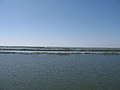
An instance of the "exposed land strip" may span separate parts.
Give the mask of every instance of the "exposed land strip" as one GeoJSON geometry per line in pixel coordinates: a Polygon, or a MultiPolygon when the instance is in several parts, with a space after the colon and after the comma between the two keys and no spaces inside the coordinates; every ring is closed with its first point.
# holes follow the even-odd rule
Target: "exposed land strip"
{"type": "Polygon", "coordinates": [[[62,55],[67,54],[120,54],[120,49],[118,48],[78,48],[80,47],[75,48],[63,47],[21,47],[23,46],[19,47],[17,46],[13,46],[7,47],[9,46],[5,47],[7,46],[0,46],[0,54],[64,54],[62,55]]]}

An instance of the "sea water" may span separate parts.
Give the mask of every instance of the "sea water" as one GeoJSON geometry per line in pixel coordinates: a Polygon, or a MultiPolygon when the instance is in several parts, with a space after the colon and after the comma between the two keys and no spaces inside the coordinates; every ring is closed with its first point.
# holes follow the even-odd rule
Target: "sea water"
{"type": "Polygon", "coordinates": [[[21,54],[0,54],[0,90],[120,90],[120,55],[116,55],[92,54],[70,54],[66,55],[42,54],[37,55],[35,54],[31,55],[21,54]]]}

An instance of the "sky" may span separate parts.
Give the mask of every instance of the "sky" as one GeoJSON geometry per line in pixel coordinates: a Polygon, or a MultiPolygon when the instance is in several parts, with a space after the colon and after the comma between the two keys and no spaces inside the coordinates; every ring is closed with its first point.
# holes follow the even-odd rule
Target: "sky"
{"type": "Polygon", "coordinates": [[[119,47],[120,49],[120,0],[0,0],[0,46],[49,46],[68,47],[119,47]]]}

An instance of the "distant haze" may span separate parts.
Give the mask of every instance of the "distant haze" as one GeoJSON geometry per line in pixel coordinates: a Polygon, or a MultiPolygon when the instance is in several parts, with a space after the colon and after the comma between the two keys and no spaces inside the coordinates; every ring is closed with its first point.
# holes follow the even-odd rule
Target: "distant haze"
{"type": "Polygon", "coordinates": [[[69,47],[120,47],[120,1],[118,0],[0,0],[0,46],[48,46],[69,47]]]}

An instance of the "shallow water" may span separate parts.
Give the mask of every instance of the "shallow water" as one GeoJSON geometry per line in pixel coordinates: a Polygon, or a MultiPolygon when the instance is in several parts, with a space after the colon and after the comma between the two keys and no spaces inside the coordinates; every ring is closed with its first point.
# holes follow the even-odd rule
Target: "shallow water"
{"type": "Polygon", "coordinates": [[[45,54],[33,55],[13,54],[0,54],[0,90],[120,90],[120,55],[116,55],[92,54],[78,54],[60,55],[52,55],[45,54]]]}

